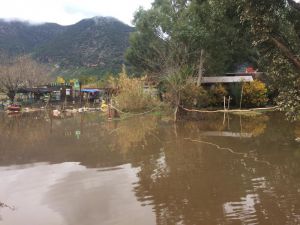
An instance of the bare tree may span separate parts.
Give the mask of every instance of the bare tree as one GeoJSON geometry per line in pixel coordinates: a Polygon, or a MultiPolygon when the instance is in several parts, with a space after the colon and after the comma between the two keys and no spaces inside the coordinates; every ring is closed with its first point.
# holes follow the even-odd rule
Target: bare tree
{"type": "Polygon", "coordinates": [[[46,66],[38,63],[32,59],[28,56],[20,56],[10,60],[1,60],[3,64],[0,64],[0,91],[7,94],[11,101],[13,101],[17,92],[19,88],[34,87],[43,84],[47,83],[49,80],[49,71],[46,66]]]}

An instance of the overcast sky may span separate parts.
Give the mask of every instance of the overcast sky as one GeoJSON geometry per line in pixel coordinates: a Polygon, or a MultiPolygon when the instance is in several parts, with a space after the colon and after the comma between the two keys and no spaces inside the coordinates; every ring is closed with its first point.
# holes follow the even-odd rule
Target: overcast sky
{"type": "MultiPolygon", "coordinates": [[[[23,20],[35,23],[48,22],[53,22],[64,25],[74,24],[82,19],[97,16],[112,16],[130,25],[135,11],[141,6],[146,9],[150,8],[151,4],[154,0],[0,0],[0,18],[9,20],[14,19],[23,20]]],[[[300,0],[295,1],[300,2],[300,0]]]]}
{"type": "Polygon", "coordinates": [[[7,19],[13,19],[24,20],[35,23],[48,22],[54,22],[63,25],[73,24],[82,19],[97,16],[111,16],[131,25],[131,20],[132,22],[134,12],[141,6],[146,9],[150,8],[152,0],[0,0],[0,18],[7,19]]]}

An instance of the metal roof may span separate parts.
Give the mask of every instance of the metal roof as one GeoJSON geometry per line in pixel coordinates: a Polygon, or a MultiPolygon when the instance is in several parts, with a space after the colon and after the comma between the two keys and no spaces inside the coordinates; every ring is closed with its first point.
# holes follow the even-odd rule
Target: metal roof
{"type": "Polygon", "coordinates": [[[251,76],[220,76],[216,77],[202,77],[202,81],[200,81],[204,84],[209,83],[234,83],[247,82],[251,82],[253,81],[253,77],[251,76]]]}

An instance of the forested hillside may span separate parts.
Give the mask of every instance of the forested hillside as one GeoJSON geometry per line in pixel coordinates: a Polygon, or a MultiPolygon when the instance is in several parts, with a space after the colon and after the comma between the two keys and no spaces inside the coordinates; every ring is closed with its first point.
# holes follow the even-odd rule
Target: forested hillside
{"type": "Polygon", "coordinates": [[[49,23],[34,25],[24,22],[15,21],[11,22],[0,21],[0,48],[3,54],[12,55],[27,54],[31,54],[34,58],[43,63],[49,63],[56,66],[59,70],[64,71],[78,69],[81,71],[94,71],[99,74],[107,72],[111,72],[119,70],[124,62],[124,53],[129,44],[128,43],[129,34],[133,31],[133,28],[113,18],[101,17],[95,17],[95,18],[83,20],[73,25],[67,26],[62,26],[57,24],[49,23]]]}

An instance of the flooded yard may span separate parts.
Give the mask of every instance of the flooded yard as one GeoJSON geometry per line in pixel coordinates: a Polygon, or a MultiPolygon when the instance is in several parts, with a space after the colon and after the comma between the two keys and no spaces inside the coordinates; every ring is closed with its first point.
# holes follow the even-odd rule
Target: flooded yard
{"type": "Polygon", "coordinates": [[[255,116],[225,115],[221,114],[203,115],[196,121],[181,121],[176,124],[166,118],[152,115],[130,118],[118,121],[109,121],[98,113],[91,113],[71,115],[63,119],[54,119],[44,112],[10,116],[0,112],[0,225],[94,225],[98,224],[111,225],[157,225],[178,224],[186,225],[235,224],[300,224],[300,143],[294,140],[300,136],[300,124],[287,122],[280,113],[271,113],[255,116]]]}

